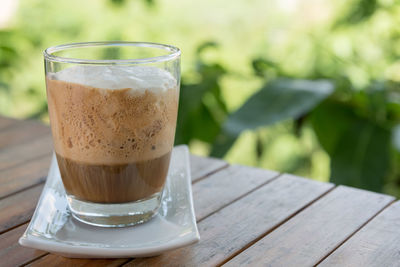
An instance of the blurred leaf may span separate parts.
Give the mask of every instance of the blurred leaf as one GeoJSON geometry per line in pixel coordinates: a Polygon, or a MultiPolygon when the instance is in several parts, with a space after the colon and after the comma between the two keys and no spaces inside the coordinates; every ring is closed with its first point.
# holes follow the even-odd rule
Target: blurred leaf
{"type": "Polygon", "coordinates": [[[387,100],[386,96],[387,94],[385,82],[380,81],[376,81],[371,84],[371,85],[366,91],[367,96],[369,101],[369,110],[370,114],[374,114],[374,116],[378,119],[383,119],[386,115],[386,100],[387,100]]]}
{"type": "Polygon", "coordinates": [[[358,0],[352,5],[348,12],[343,15],[337,22],[335,26],[343,25],[348,24],[356,24],[368,19],[369,18],[373,15],[378,8],[378,4],[377,0],[358,0]]]}
{"type": "Polygon", "coordinates": [[[216,48],[218,47],[218,43],[213,41],[208,41],[206,42],[205,42],[198,46],[197,50],[196,51],[197,55],[199,55],[205,50],[209,48],[216,48]]]}
{"type": "Polygon", "coordinates": [[[399,153],[400,151],[400,124],[399,124],[395,127],[394,127],[392,131],[393,131],[393,143],[395,148],[399,153]]]}
{"type": "Polygon", "coordinates": [[[187,144],[191,138],[190,134],[191,132],[187,129],[191,127],[189,124],[191,117],[194,111],[199,108],[202,102],[202,98],[204,94],[208,89],[204,84],[185,85],[184,82],[181,87],[178,113],[178,117],[176,133],[175,142],[177,144],[187,144]]]}
{"type": "Polygon", "coordinates": [[[0,68],[5,67],[9,68],[8,67],[17,60],[18,56],[18,54],[13,47],[2,44],[0,44],[0,68]]]}
{"type": "Polygon", "coordinates": [[[265,77],[276,76],[277,72],[279,72],[279,67],[273,62],[269,60],[262,58],[257,58],[252,60],[252,66],[255,75],[261,77],[265,77]]]}
{"type": "Polygon", "coordinates": [[[110,0],[112,4],[119,6],[124,5],[125,4],[125,0],[110,0]]]}
{"type": "Polygon", "coordinates": [[[155,4],[155,0],[145,0],[145,1],[149,7],[156,5],[155,4]]]}
{"type": "Polygon", "coordinates": [[[209,143],[213,143],[218,133],[220,132],[221,116],[225,119],[227,109],[224,100],[221,95],[221,89],[219,85],[219,78],[226,73],[225,69],[220,64],[204,64],[199,58],[198,62],[197,69],[202,79],[198,83],[189,85],[182,83],[181,89],[176,136],[175,141],[176,144],[187,144],[193,139],[197,139],[209,143]],[[213,100],[212,104],[205,102],[205,95],[208,94],[213,100]]]}
{"type": "Polygon", "coordinates": [[[264,147],[262,137],[261,139],[260,133],[257,133],[256,140],[256,157],[258,161],[260,160],[262,156],[264,151],[264,147]]]}
{"type": "Polygon", "coordinates": [[[213,145],[211,155],[218,157],[225,155],[242,131],[255,129],[264,126],[270,125],[279,121],[290,119],[296,119],[304,115],[308,112],[333,92],[333,86],[329,81],[323,80],[318,81],[300,80],[278,79],[269,83],[251,97],[235,112],[230,115],[223,126],[223,131],[218,137],[213,145]]]}
{"type": "Polygon", "coordinates": [[[303,127],[304,123],[306,120],[308,116],[308,114],[304,114],[306,115],[301,116],[296,119],[295,118],[294,125],[294,131],[297,136],[300,136],[302,127],[303,127]]]}
{"type": "Polygon", "coordinates": [[[212,149],[210,153],[210,156],[219,158],[223,157],[226,153],[232,146],[235,142],[237,138],[237,136],[233,135],[228,134],[230,133],[225,132],[221,132],[217,137],[213,145],[212,144],[212,149]]]}
{"type": "Polygon", "coordinates": [[[196,139],[209,143],[213,142],[216,136],[220,130],[220,126],[218,122],[214,118],[210,112],[207,107],[202,104],[199,108],[192,113],[190,119],[186,124],[185,133],[187,136],[187,140],[196,139]]]}
{"type": "Polygon", "coordinates": [[[195,84],[187,84],[183,82],[181,87],[180,102],[175,143],[178,144],[187,144],[193,139],[197,139],[209,143],[213,143],[217,135],[220,131],[221,123],[225,119],[227,112],[225,101],[221,94],[221,88],[219,84],[219,80],[226,72],[225,68],[221,65],[217,63],[208,64],[202,61],[200,55],[204,49],[211,47],[218,47],[215,42],[210,41],[202,44],[198,47],[197,51],[196,70],[201,79],[195,84]]]}
{"type": "Polygon", "coordinates": [[[313,110],[310,117],[313,128],[318,138],[319,142],[324,149],[327,153],[332,154],[335,149],[340,137],[344,131],[350,127],[355,118],[355,115],[351,107],[343,104],[343,103],[331,100],[327,100],[323,102],[313,110]]]}
{"type": "MultiPolygon", "coordinates": [[[[110,2],[116,6],[122,6],[126,4],[128,2],[125,0],[110,0],[110,2]]],[[[150,7],[154,5],[155,4],[155,0],[144,0],[145,3],[150,7]]]]}
{"type": "Polygon", "coordinates": [[[308,112],[333,92],[333,86],[329,81],[323,80],[317,81],[278,79],[268,84],[255,94],[242,106],[235,112],[230,115],[224,126],[225,131],[235,135],[240,134],[243,130],[254,129],[263,126],[269,125],[279,121],[292,118],[296,119],[308,112]]]}
{"type": "Polygon", "coordinates": [[[353,122],[352,126],[346,131],[340,137],[334,151],[331,155],[331,181],[338,184],[342,184],[377,191],[381,191],[384,180],[389,172],[390,164],[390,131],[380,127],[366,120],[360,120],[353,122]]]}

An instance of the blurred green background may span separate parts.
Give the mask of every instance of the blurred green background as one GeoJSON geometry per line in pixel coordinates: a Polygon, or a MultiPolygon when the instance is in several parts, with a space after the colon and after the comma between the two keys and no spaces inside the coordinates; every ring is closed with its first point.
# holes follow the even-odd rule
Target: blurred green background
{"type": "Polygon", "coordinates": [[[344,184],[400,196],[400,26],[400,2],[393,0],[209,0],[196,1],[174,0],[91,0],[82,1],[20,0],[2,0],[0,12],[0,114],[20,118],[31,118],[48,122],[42,51],[49,46],[71,42],[109,40],[146,41],[172,44],[182,49],[182,78],[181,99],[176,142],[189,144],[191,151],[196,154],[222,157],[231,162],[288,172],[318,180],[344,184]]]}

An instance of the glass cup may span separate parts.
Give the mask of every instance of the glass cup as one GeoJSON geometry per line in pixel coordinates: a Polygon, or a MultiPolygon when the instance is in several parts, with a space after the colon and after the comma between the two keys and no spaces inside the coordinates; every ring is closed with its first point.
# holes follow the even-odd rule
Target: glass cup
{"type": "Polygon", "coordinates": [[[151,43],[121,42],[89,42],[62,45],[48,48],[44,51],[48,107],[55,151],[70,210],[75,218],[88,224],[107,227],[119,227],[143,223],[154,216],[160,206],[162,194],[168,171],[176,126],[180,80],[180,50],[174,46],[151,43]]]}

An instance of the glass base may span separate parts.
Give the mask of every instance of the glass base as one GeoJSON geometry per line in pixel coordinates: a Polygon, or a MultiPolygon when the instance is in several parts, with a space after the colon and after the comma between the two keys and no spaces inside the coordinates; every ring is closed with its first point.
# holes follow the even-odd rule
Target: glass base
{"type": "Polygon", "coordinates": [[[110,204],[104,204],[82,201],[67,195],[68,204],[74,218],[80,221],[91,225],[105,227],[122,227],[134,225],[146,222],[156,215],[161,203],[161,193],[156,193],[150,197],[139,201],[126,203],[110,204]]]}

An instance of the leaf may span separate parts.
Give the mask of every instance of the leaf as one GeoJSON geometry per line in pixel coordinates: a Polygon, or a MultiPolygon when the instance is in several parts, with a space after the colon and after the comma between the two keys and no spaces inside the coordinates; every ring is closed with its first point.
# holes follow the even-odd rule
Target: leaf
{"type": "Polygon", "coordinates": [[[332,154],[335,148],[340,137],[350,126],[356,118],[356,116],[353,111],[351,107],[343,104],[343,103],[330,100],[326,100],[316,107],[312,112],[310,117],[313,128],[318,138],[319,142],[324,149],[328,154],[332,154]]]}
{"type": "Polygon", "coordinates": [[[191,112],[189,119],[185,123],[179,125],[184,125],[184,130],[177,130],[180,134],[180,136],[176,138],[176,144],[189,143],[191,139],[197,139],[208,143],[212,143],[217,135],[220,131],[220,126],[218,122],[214,118],[208,109],[203,103],[195,110],[191,112]]]}
{"type": "Polygon", "coordinates": [[[191,137],[191,129],[190,120],[193,120],[192,116],[194,112],[198,109],[202,103],[202,98],[204,94],[209,88],[203,84],[199,84],[189,85],[182,84],[180,92],[180,96],[178,112],[177,127],[176,131],[175,144],[186,144],[190,141],[191,137]]]}
{"type": "Polygon", "coordinates": [[[376,11],[379,7],[378,2],[377,0],[360,0],[355,3],[351,5],[349,11],[336,22],[334,26],[339,26],[349,24],[355,24],[360,23],[370,18],[376,11]]]}
{"type": "Polygon", "coordinates": [[[249,130],[268,125],[287,119],[296,119],[302,116],[308,112],[333,92],[333,84],[325,80],[316,81],[283,79],[279,79],[269,83],[251,97],[235,112],[229,116],[223,127],[223,131],[217,138],[212,148],[211,155],[217,157],[221,157],[225,155],[242,131],[249,130]]]}
{"type": "Polygon", "coordinates": [[[308,112],[333,92],[333,85],[329,81],[323,80],[318,81],[300,80],[278,79],[268,84],[255,94],[242,106],[235,112],[229,116],[223,128],[232,135],[239,135],[243,130],[254,129],[263,126],[269,125],[290,118],[294,119],[299,117],[308,112]]]}
{"type": "Polygon", "coordinates": [[[262,58],[257,58],[252,60],[252,65],[254,72],[255,75],[261,77],[267,77],[275,75],[278,71],[278,67],[279,68],[275,62],[262,58]]]}
{"type": "MultiPolygon", "coordinates": [[[[206,64],[198,58],[196,70],[201,78],[199,82],[195,84],[189,84],[182,83],[180,97],[180,101],[178,113],[178,118],[175,142],[177,144],[187,144],[193,139],[197,139],[209,143],[213,143],[221,128],[220,124],[225,119],[227,112],[226,106],[224,100],[221,95],[221,89],[219,85],[219,80],[226,72],[225,68],[219,64],[206,64]]],[[[208,42],[199,47],[199,52],[210,46],[215,46],[214,42],[208,42]]]]}
{"type": "Polygon", "coordinates": [[[221,132],[217,137],[212,147],[212,149],[210,153],[210,156],[220,158],[222,158],[235,142],[237,138],[237,136],[233,136],[228,133],[224,132],[221,132]]]}
{"type": "Polygon", "coordinates": [[[381,191],[383,185],[384,179],[388,174],[390,166],[390,131],[380,127],[367,120],[360,119],[354,122],[352,126],[340,136],[337,144],[331,156],[331,181],[335,183],[348,185],[375,191],[381,191]]]}
{"type": "Polygon", "coordinates": [[[210,48],[216,48],[218,47],[218,43],[214,41],[208,41],[206,42],[205,42],[198,46],[197,51],[196,50],[197,55],[200,55],[205,49],[210,48]]]}
{"type": "Polygon", "coordinates": [[[394,127],[392,131],[393,131],[393,144],[395,149],[399,152],[400,152],[400,124],[398,124],[398,125],[394,127]]]}

